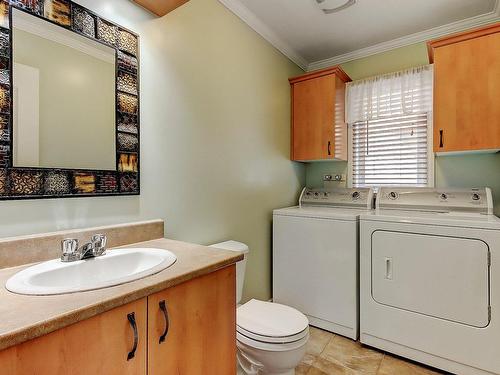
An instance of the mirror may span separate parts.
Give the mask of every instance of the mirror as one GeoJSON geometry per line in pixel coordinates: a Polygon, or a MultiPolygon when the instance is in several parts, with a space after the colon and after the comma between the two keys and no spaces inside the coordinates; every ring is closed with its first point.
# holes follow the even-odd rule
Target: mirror
{"type": "Polygon", "coordinates": [[[140,90],[139,35],[70,0],[0,1],[0,200],[140,195],[140,90]]]}
{"type": "Polygon", "coordinates": [[[117,170],[116,145],[116,105],[115,100],[116,50],[103,44],[18,9],[12,9],[12,24],[13,114],[12,118],[13,140],[13,167],[31,167],[106,170],[117,170]]]}

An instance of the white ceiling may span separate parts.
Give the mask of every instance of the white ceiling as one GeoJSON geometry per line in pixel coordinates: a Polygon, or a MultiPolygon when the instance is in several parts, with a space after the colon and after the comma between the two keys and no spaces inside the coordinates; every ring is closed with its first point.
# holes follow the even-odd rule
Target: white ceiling
{"type": "MultiPolygon", "coordinates": [[[[327,15],[323,13],[315,0],[219,0],[287,56],[304,68],[315,69],[397,47],[430,39],[439,36],[500,20],[499,0],[357,0],[355,5],[339,12],[327,15]]],[[[325,0],[324,5],[343,2],[338,0],[325,0]]]]}

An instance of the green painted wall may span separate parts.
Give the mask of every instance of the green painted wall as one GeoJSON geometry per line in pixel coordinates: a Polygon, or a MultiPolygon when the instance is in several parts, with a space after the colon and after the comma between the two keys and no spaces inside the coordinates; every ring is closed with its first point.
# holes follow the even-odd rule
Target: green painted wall
{"type": "Polygon", "coordinates": [[[341,65],[344,70],[353,80],[357,80],[373,76],[392,72],[412,67],[429,64],[427,50],[425,42],[416,44],[396,49],[364,58],[351,61],[341,65]]]}
{"type": "Polygon", "coordinates": [[[271,298],[271,225],[273,208],[294,205],[305,182],[305,166],[289,160],[290,128],[290,91],[288,77],[300,74],[301,70],[216,0],[193,0],[162,18],[156,18],[128,0],[79,0],[78,2],[99,14],[139,33],[141,41],[141,195],[137,197],[110,197],[0,202],[0,237],[155,218],[166,219],[166,237],[209,245],[229,238],[247,243],[251,249],[247,270],[244,298],[271,298]]]}
{"type": "MultiPolygon", "coordinates": [[[[500,153],[498,154],[471,154],[455,156],[437,156],[435,160],[435,181],[436,187],[460,187],[487,186],[492,188],[495,203],[495,213],[500,216],[500,153]]],[[[342,64],[342,67],[353,80],[363,79],[372,76],[396,71],[415,66],[428,64],[427,48],[425,43],[419,43],[342,64]]],[[[315,188],[323,185],[322,178],[324,174],[347,174],[347,162],[334,161],[332,162],[318,162],[308,163],[306,167],[306,184],[315,188]]]]}

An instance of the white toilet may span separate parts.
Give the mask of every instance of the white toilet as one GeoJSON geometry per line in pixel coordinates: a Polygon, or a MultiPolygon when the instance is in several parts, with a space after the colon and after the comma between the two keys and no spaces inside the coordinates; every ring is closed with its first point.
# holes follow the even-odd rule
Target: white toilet
{"type": "MultiPolygon", "coordinates": [[[[261,301],[253,299],[246,303],[237,307],[237,352],[239,365],[247,375],[295,375],[295,370],[305,354],[306,345],[309,338],[309,322],[305,315],[293,308],[276,303],[261,301]]],[[[241,251],[245,253],[245,258],[236,264],[237,284],[236,296],[237,304],[241,301],[247,257],[249,250],[248,246],[242,243],[234,241],[227,241],[210,246],[233,251],[241,251]]]]}

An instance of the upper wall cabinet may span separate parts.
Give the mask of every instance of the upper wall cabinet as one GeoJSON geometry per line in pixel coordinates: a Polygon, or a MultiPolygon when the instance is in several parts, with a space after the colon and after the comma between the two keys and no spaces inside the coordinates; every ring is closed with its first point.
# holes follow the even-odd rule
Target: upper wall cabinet
{"type": "Polygon", "coordinates": [[[340,67],[334,67],[290,79],[292,99],[291,153],[291,159],[297,161],[329,160],[334,159],[347,160],[347,126],[345,122],[345,84],[351,80],[340,67]]]}
{"type": "Polygon", "coordinates": [[[132,0],[135,2],[146,9],[147,9],[158,16],[163,16],[172,11],[178,7],[188,2],[190,0],[132,0]]]}
{"type": "Polygon", "coordinates": [[[482,151],[500,149],[500,22],[483,28],[435,40],[428,43],[430,62],[434,64],[435,77],[434,82],[434,152],[445,152],[482,151]]]}

